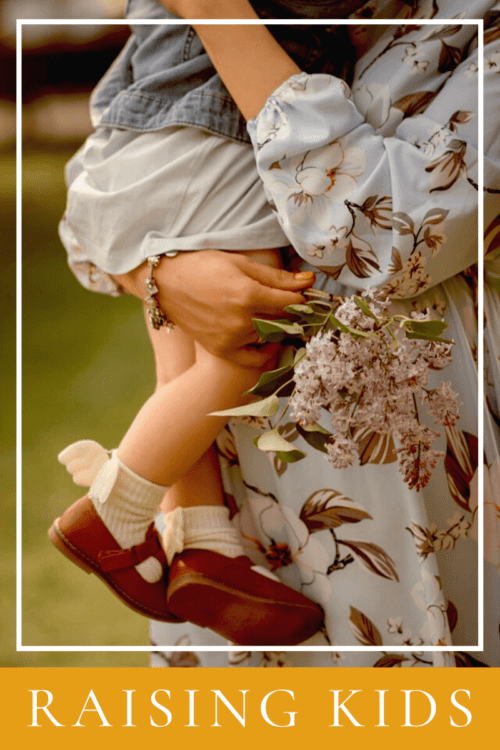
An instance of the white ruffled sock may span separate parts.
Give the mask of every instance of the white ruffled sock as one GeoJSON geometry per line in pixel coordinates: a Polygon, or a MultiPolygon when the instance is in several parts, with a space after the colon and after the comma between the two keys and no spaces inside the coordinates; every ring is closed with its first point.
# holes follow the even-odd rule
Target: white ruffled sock
{"type": "MultiPolygon", "coordinates": [[[[114,450],[111,455],[94,441],[81,441],[70,446],[58,455],[58,459],[65,465],[77,484],[90,485],[89,495],[98,514],[106,527],[121,547],[125,549],[141,543],[145,540],[146,532],[159,509],[159,505],[168,487],[157,485],[136,474],[119,459],[114,450]]],[[[154,556],[135,566],[138,573],[149,583],[157,582],[163,575],[162,565],[154,556]]]]}
{"type": "MultiPolygon", "coordinates": [[[[242,546],[240,535],[229,519],[229,510],[226,506],[214,505],[201,505],[188,507],[178,507],[164,516],[166,526],[163,536],[164,547],[168,563],[171,564],[174,555],[186,549],[203,549],[213,551],[231,558],[235,558],[246,554],[242,546]]],[[[252,566],[253,570],[276,581],[280,580],[268,570],[260,566],[252,566]]]]}

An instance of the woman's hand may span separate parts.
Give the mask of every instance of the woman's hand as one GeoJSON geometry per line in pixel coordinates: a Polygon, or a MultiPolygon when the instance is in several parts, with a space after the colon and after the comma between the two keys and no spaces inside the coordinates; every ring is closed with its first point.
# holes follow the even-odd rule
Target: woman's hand
{"type": "MultiPolygon", "coordinates": [[[[298,275],[255,262],[241,254],[214,250],[206,250],[201,252],[181,252],[175,258],[164,258],[155,270],[155,279],[160,290],[158,300],[161,308],[170,319],[214,355],[245,367],[261,367],[269,358],[268,346],[260,350],[254,347],[258,337],[252,322],[252,317],[281,317],[287,305],[305,302],[300,291],[313,285],[315,278],[313,273],[298,275]]],[[[126,290],[142,298],[146,295],[144,283],[147,274],[147,268],[145,264],[126,275],[114,277],[126,290]]]]}
{"type": "Polygon", "coordinates": [[[314,274],[305,279],[296,279],[294,274],[252,261],[239,254],[213,250],[200,252],[180,253],[173,259],[165,259],[158,269],[159,302],[170,318],[210,352],[223,359],[229,359],[242,366],[261,366],[268,358],[270,353],[260,351],[253,346],[258,338],[251,318],[260,316],[279,317],[287,305],[300,303],[304,299],[298,292],[314,283],[314,274]]]}

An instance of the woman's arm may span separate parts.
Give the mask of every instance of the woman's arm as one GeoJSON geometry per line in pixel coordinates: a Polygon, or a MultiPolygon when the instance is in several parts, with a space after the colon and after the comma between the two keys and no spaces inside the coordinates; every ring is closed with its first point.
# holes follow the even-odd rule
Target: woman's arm
{"type": "Polygon", "coordinates": [[[258,18],[248,0],[156,0],[162,5],[170,11],[182,18],[189,19],[243,19],[258,18]]]}
{"type": "MultiPolygon", "coordinates": [[[[269,198],[276,205],[283,227],[296,251],[325,273],[348,287],[380,287],[390,296],[411,297],[463,271],[477,260],[478,250],[478,112],[478,69],[477,48],[450,73],[443,67],[439,34],[430,37],[429,26],[407,33],[406,49],[394,45],[390,54],[380,55],[358,84],[359,102],[364,91],[373,101],[369,124],[340,80],[325,76],[295,76],[270,98],[258,118],[248,125],[256,149],[257,165],[269,198]],[[410,65],[395,64],[411,51],[421,69],[413,75],[410,65]],[[424,96],[432,104],[421,107],[424,96]]],[[[487,111],[484,136],[485,214],[487,221],[498,206],[498,190],[500,181],[499,118],[487,114],[497,112],[500,101],[500,79],[495,65],[500,51],[500,33],[487,33],[485,49],[485,104],[487,111]]],[[[451,34],[458,53],[468,48],[475,29],[468,25],[451,34]]],[[[389,29],[380,49],[394,32],[389,29]]]]}
{"type": "Polygon", "coordinates": [[[194,27],[214,65],[246,120],[256,116],[274,90],[292,75],[300,72],[300,69],[276,41],[264,25],[212,25],[194,24],[194,27]]]}
{"type": "MultiPolygon", "coordinates": [[[[365,286],[383,287],[394,296],[411,296],[463,270],[477,259],[477,165],[477,51],[459,65],[450,77],[451,61],[442,54],[461,54],[474,30],[472,26],[437,26],[433,37],[431,27],[410,27],[389,53],[377,56],[361,82],[372,101],[374,118],[360,112],[343,81],[327,76],[288,75],[298,70],[264,26],[195,25],[220,74],[246,118],[258,115],[248,126],[256,150],[257,166],[270,201],[275,205],[282,225],[297,253],[340,282],[355,289],[365,286]],[[371,122],[383,113],[389,122],[371,122]],[[277,83],[279,89],[265,99],[277,83]],[[392,126],[391,117],[402,124],[392,126]]],[[[190,3],[192,18],[250,17],[251,10],[247,0],[224,0],[215,7],[213,0],[163,0],[167,3],[190,3]]],[[[499,178],[498,159],[493,144],[498,141],[498,118],[486,118],[485,147],[485,183],[495,189],[499,178]]],[[[495,67],[499,43],[497,34],[485,48],[492,61],[487,67],[485,105],[494,112],[499,103],[499,77],[495,67]]],[[[498,198],[492,190],[485,195],[486,216],[498,198]]],[[[471,11],[480,17],[488,3],[477,0],[471,11]]],[[[465,0],[457,9],[469,14],[465,0]]]]}
{"type": "MultiPolygon", "coordinates": [[[[193,25],[214,65],[221,76],[226,86],[246,119],[256,116],[262,108],[269,96],[281,83],[300,70],[269,32],[264,25],[202,24],[193,25]]],[[[248,0],[157,0],[165,7],[183,18],[200,19],[257,19],[258,17],[248,0]]]]}
{"type": "MultiPolygon", "coordinates": [[[[413,27],[384,54],[378,52],[393,38],[395,26],[390,28],[380,43],[373,63],[357,81],[358,97],[352,98],[344,81],[328,76],[295,75],[276,90],[248,129],[256,150],[257,166],[270,201],[275,205],[283,228],[298,254],[347,287],[378,287],[392,296],[410,297],[464,270],[478,258],[478,112],[477,48],[456,67],[443,58],[442,29],[449,49],[459,56],[469,48],[474,32],[473,26],[413,27]],[[363,110],[363,94],[372,104],[363,110]]],[[[484,162],[485,166],[485,213],[487,220],[498,205],[499,161],[499,119],[487,114],[499,110],[500,90],[497,61],[500,50],[499,34],[493,28],[486,33],[484,162]]]]}

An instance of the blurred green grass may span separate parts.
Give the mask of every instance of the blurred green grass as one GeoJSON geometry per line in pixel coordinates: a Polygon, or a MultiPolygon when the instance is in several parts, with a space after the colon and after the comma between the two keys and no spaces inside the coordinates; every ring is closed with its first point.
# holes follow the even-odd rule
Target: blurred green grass
{"type": "MultiPolygon", "coordinates": [[[[116,446],[139,406],[150,395],[154,382],[153,359],[139,303],[132,297],[113,298],[83,290],[67,268],[65,254],[57,234],[57,226],[65,205],[64,165],[75,149],[26,148],[23,157],[23,507],[23,601],[23,645],[37,646],[148,645],[148,621],[130,611],[93,576],[87,575],[64,559],[49,543],[46,532],[54,518],[83,493],[55,458],[60,450],[77,439],[93,438],[108,448],[116,446]]],[[[23,652],[15,654],[12,647],[5,648],[2,666],[148,666],[148,653],[23,652]]],[[[0,214],[8,241],[15,229],[12,203],[8,188],[15,174],[14,154],[3,154],[0,175],[0,214]]],[[[5,549],[5,569],[12,585],[13,481],[4,483],[5,521],[9,536],[5,549]]],[[[12,370],[3,371],[2,379],[8,404],[2,418],[4,429],[14,428],[12,370]]],[[[13,295],[2,298],[2,320],[7,321],[9,333],[3,347],[13,356],[13,295]]],[[[2,620],[2,643],[13,644],[13,604],[9,597],[2,620]]],[[[0,459],[4,468],[12,468],[13,445],[3,441],[0,459]]],[[[4,271],[13,279],[13,259],[9,257],[4,271]]]]}

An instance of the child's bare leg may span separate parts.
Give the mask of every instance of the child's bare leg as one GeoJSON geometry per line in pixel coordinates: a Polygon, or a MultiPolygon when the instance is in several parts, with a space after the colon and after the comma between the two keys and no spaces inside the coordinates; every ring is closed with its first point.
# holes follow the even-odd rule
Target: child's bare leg
{"type": "MultiPolygon", "coordinates": [[[[203,505],[224,505],[224,498],[219,464],[215,450],[212,445],[193,465],[166,493],[161,505],[162,512],[166,513],[178,507],[185,507],[203,505]]],[[[157,383],[156,390],[159,390],[194,364],[196,358],[194,341],[177,327],[170,334],[164,328],[156,331],[147,326],[154,350],[156,363],[157,383]]]]}
{"type": "MultiPolygon", "coordinates": [[[[173,485],[163,498],[162,509],[167,513],[181,507],[190,510],[182,517],[186,531],[186,545],[198,547],[203,545],[210,530],[209,549],[233,557],[244,554],[237,535],[229,524],[218,460],[213,446],[213,442],[226,420],[207,416],[210,411],[217,411],[243,402],[245,392],[257,381],[260,371],[240,367],[215,357],[196,344],[196,363],[172,381],[172,347],[166,344],[164,330],[149,330],[155,353],[159,381],[156,392],[140,411],[119,447],[117,455],[124,464],[138,474],[160,485],[173,485]]],[[[256,260],[278,264],[277,254],[273,252],[258,253],[256,260]]]]}
{"type": "MultiPolygon", "coordinates": [[[[161,507],[165,515],[166,528],[170,528],[176,516],[171,512],[183,507],[182,526],[184,530],[183,546],[207,549],[231,557],[245,555],[238,534],[230,523],[228,510],[225,506],[218,458],[212,445],[180,478],[165,494],[161,507]]],[[[179,365],[195,364],[194,344],[188,360],[182,358],[185,341],[180,340],[172,341],[177,329],[165,339],[163,328],[156,332],[148,327],[154,349],[157,368],[157,391],[161,391],[179,375],[179,365]],[[176,349],[180,346],[180,352],[176,349]]],[[[121,457],[125,464],[134,462],[135,469],[147,470],[144,464],[144,456],[138,455],[132,444],[134,455],[132,461],[129,456],[121,457]]],[[[165,547],[167,559],[171,560],[177,548],[170,538],[165,538],[165,547]]],[[[199,352],[199,358],[208,355],[197,345],[199,352]]],[[[165,465],[172,458],[165,455],[165,465]]],[[[192,393],[191,403],[197,394],[192,393]]]]}
{"type": "MultiPolygon", "coordinates": [[[[202,457],[166,492],[161,505],[161,510],[166,513],[180,506],[184,507],[202,505],[224,505],[219,463],[214,448],[210,447],[202,457]]],[[[164,328],[156,331],[148,325],[148,329],[155,355],[157,381],[155,390],[158,390],[191,367],[195,362],[195,342],[178,327],[169,333],[164,328]]]]}
{"type": "Polygon", "coordinates": [[[117,455],[132,471],[159,485],[173,485],[197,461],[210,446],[226,422],[227,418],[210,416],[211,412],[222,410],[245,402],[244,392],[255,384],[260,371],[239,367],[227,361],[218,359],[201,348],[195,364],[182,374],[156,391],[141,408],[118,448],[117,455]]]}
{"type": "MultiPolygon", "coordinates": [[[[141,409],[113,457],[105,463],[92,482],[90,493],[95,508],[107,528],[124,549],[142,542],[167,487],[183,480],[168,499],[170,507],[184,506],[223,505],[222,487],[216,460],[210,450],[215,438],[226,422],[225,418],[208,416],[213,412],[244,402],[244,394],[258,379],[260,371],[239,367],[227,361],[218,359],[198,346],[195,361],[193,343],[179,328],[168,334],[165,329],[151,332],[157,366],[159,383],[156,391],[141,409]]],[[[157,560],[142,562],[136,569],[147,579],[154,580],[159,574],[157,560]]],[[[74,446],[69,447],[61,460],[70,468],[70,462],[75,460],[74,446]]]]}
{"type": "MultiPolygon", "coordinates": [[[[118,450],[118,456],[130,469],[152,482],[163,485],[171,485],[178,481],[207,451],[226,422],[226,418],[209,416],[211,412],[222,410],[245,402],[245,392],[255,384],[261,371],[237,366],[230,362],[214,356],[196,344],[196,361],[190,368],[177,377],[161,385],[141,409],[122,441],[118,450]]],[[[168,373],[169,364],[166,358],[165,333],[161,330],[150,332],[159,371],[168,373]]],[[[279,251],[270,250],[251,253],[260,261],[275,265],[279,264],[279,251]]]]}
{"type": "MultiPolygon", "coordinates": [[[[219,461],[213,444],[205,453],[176,483],[166,494],[161,506],[164,514],[178,507],[191,507],[201,505],[225,505],[219,461]]],[[[256,251],[246,253],[252,260],[276,267],[282,267],[281,258],[277,250],[256,251]]],[[[157,361],[162,361],[166,355],[162,352],[157,352],[157,361]]],[[[197,344],[196,348],[199,357],[201,354],[201,348],[197,344]]],[[[169,368],[169,363],[165,361],[165,367],[169,368]]]]}

